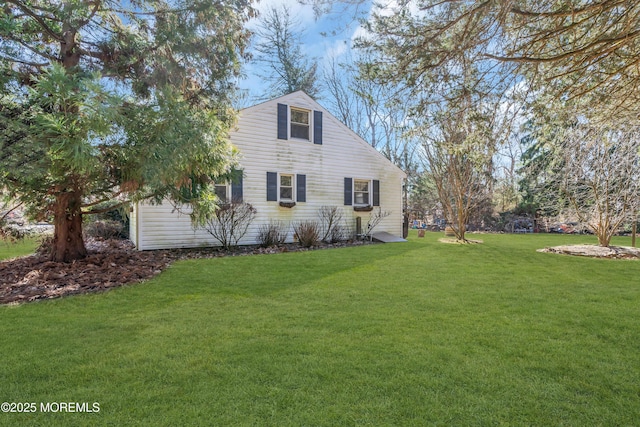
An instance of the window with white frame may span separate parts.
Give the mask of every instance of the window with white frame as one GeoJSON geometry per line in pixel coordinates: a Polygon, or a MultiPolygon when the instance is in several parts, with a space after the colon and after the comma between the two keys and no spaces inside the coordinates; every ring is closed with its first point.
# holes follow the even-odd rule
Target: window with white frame
{"type": "Polygon", "coordinates": [[[293,201],[293,175],[280,174],[280,185],[279,187],[280,197],[280,201],[293,201]]]}
{"type": "Polygon", "coordinates": [[[362,206],[366,205],[370,205],[370,199],[369,195],[370,191],[369,187],[371,182],[367,180],[360,180],[354,179],[354,192],[353,190],[354,197],[354,204],[362,206]]]}
{"type": "Polygon", "coordinates": [[[290,113],[290,134],[292,138],[298,138],[308,140],[310,140],[310,111],[292,107],[291,106],[290,113]]]}

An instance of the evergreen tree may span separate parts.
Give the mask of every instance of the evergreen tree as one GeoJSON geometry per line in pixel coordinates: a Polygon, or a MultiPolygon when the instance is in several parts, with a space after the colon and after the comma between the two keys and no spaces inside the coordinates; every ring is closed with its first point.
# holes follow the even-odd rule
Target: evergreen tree
{"type": "Polygon", "coordinates": [[[291,16],[288,10],[284,6],[280,9],[272,8],[262,17],[257,34],[261,41],[256,45],[257,61],[266,65],[267,71],[263,76],[270,84],[269,92],[265,98],[272,98],[298,91],[303,91],[314,99],[318,98],[321,92],[320,81],[317,74],[318,68],[317,62],[308,58],[302,51],[302,42],[303,32],[298,30],[298,24],[291,16]]]}
{"type": "Polygon", "coordinates": [[[227,132],[236,117],[230,107],[233,93],[233,78],[237,75],[248,37],[244,24],[254,13],[249,0],[159,0],[122,2],[110,0],[56,2],[49,0],[13,0],[0,3],[3,12],[0,20],[0,190],[24,203],[32,217],[53,218],[55,229],[51,260],[68,261],[86,256],[82,233],[82,217],[139,200],[160,201],[166,197],[177,203],[193,201],[196,215],[214,199],[208,184],[231,171],[233,152],[227,141],[227,132]]]}
{"type": "MultiPolygon", "coordinates": [[[[489,82],[498,82],[497,76],[522,76],[532,86],[550,93],[557,99],[580,99],[589,96],[592,108],[584,113],[607,120],[625,115],[636,120],[638,114],[640,77],[636,61],[640,52],[640,2],[633,0],[515,0],[495,1],[473,0],[418,0],[402,2],[391,14],[387,8],[374,13],[368,29],[373,33],[370,43],[388,52],[399,73],[410,74],[417,84],[429,76],[431,69],[443,67],[454,57],[473,52],[484,64],[484,70],[496,70],[487,75],[489,82]]],[[[325,4],[331,0],[313,0],[314,4],[325,4]]]]}

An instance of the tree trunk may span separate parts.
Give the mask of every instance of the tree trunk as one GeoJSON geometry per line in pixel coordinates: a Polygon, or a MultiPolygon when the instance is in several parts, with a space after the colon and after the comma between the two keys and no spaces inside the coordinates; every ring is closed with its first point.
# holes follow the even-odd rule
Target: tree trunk
{"type": "Polygon", "coordinates": [[[464,220],[460,218],[456,221],[456,225],[453,228],[456,236],[456,240],[460,242],[466,242],[466,236],[465,238],[466,229],[466,225],[464,220]]]}
{"type": "Polygon", "coordinates": [[[82,231],[81,196],[80,192],[65,192],[56,196],[54,211],[54,239],[52,244],[50,260],[57,262],[69,262],[86,257],[87,253],[83,240],[82,231]]]}
{"type": "Polygon", "coordinates": [[[598,239],[599,246],[605,247],[609,247],[611,238],[612,238],[612,233],[608,230],[603,227],[596,230],[596,235],[598,239]]]}

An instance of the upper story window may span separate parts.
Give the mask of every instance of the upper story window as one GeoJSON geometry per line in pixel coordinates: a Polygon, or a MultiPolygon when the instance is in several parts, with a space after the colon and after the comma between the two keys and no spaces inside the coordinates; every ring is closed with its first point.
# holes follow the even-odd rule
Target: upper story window
{"type": "Polygon", "coordinates": [[[366,180],[360,180],[354,179],[354,205],[369,205],[370,203],[369,193],[370,193],[369,187],[370,181],[366,180]]]}
{"type": "Polygon", "coordinates": [[[310,139],[310,113],[309,111],[291,107],[290,112],[291,116],[290,121],[290,134],[292,138],[298,138],[308,140],[310,139]]]}
{"type": "Polygon", "coordinates": [[[323,115],[321,111],[311,110],[279,103],[277,105],[277,138],[283,140],[292,139],[310,141],[317,145],[323,145],[323,115]]]}

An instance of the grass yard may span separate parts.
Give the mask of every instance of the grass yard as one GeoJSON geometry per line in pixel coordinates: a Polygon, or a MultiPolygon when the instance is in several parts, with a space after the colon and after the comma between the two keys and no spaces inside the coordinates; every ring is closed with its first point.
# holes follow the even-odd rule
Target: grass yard
{"type": "Polygon", "coordinates": [[[39,238],[26,238],[15,243],[11,243],[6,241],[0,240],[0,260],[30,254],[34,252],[38,246],[40,242],[39,238]]]}
{"type": "MultiPolygon", "coordinates": [[[[437,243],[441,233],[427,233],[427,237],[403,243],[307,252],[178,262],[152,281],[103,293],[0,308],[0,402],[35,402],[38,413],[0,413],[0,425],[95,426],[257,425],[278,426],[545,425],[584,426],[637,425],[640,419],[640,261],[597,260],[534,252],[544,246],[595,241],[593,237],[549,235],[482,235],[485,244],[465,246],[437,243]],[[40,413],[40,402],[98,402],[99,413],[40,413]]],[[[618,239],[615,244],[629,244],[629,239],[618,239]]]]}

